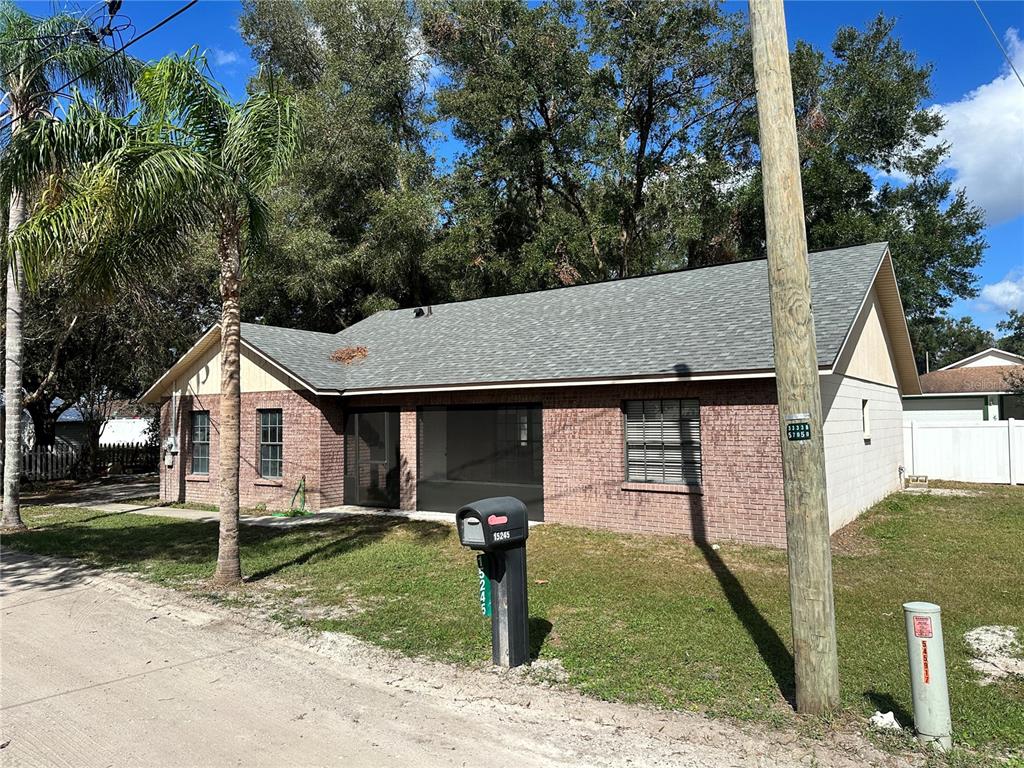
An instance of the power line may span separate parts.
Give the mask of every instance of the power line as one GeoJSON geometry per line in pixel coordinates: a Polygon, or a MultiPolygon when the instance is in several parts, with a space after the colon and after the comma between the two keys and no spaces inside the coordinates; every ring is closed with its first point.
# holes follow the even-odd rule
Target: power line
{"type": "Polygon", "coordinates": [[[96,64],[80,74],[57,89],[58,91],[62,91],[69,86],[76,83],[92,71],[101,66],[138,41],[149,35],[189,9],[196,4],[199,0],[190,0],[187,4],[155,25],[139,35],[133,38],[123,45],[113,51],[106,57],[96,64]]]}
{"type": "MultiPolygon", "coordinates": [[[[41,36],[37,38],[23,38],[23,40],[52,40],[45,44],[39,52],[42,53],[56,44],[60,40],[64,38],[71,38],[77,35],[83,34],[88,37],[86,30],[92,31],[88,26],[83,26],[64,34],[56,35],[41,36]]],[[[27,57],[0,76],[5,81],[11,75],[33,59],[34,55],[27,57]]],[[[94,40],[98,40],[94,34],[94,40]]]]}
{"type": "Polygon", "coordinates": [[[995,30],[983,10],[978,0],[974,0],[974,4],[988,27],[993,37],[1004,56],[1004,57],[1020,83],[1024,87],[1024,79],[1017,70],[1011,58],[995,30]]]}
{"type": "MultiPolygon", "coordinates": [[[[103,65],[135,43],[154,32],[182,14],[196,4],[199,0],[191,0],[185,5],[142,33],[115,49],[108,55],[92,66],[54,90],[52,93],[59,93],[78,82],[90,73],[103,65]]],[[[9,127],[13,121],[13,116],[0,128],[0,132],[9,127]]],[[[0,114],[0,118],[10,115],[10,109],[0,114]]]]}

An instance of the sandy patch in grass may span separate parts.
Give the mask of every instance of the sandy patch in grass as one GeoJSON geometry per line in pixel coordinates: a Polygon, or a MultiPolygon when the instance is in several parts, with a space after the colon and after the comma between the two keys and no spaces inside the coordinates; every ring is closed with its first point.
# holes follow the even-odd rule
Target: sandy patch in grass
{"type": "Polygon", "coordinates": [[[974,657],[970,661],[972,667],[982,674],[981,685],[988,685],[1010,676],[1024,678],[1024,650],[1018,640],[1017,628],[1010,626],[989,625],[979,627],[966,633],[964,639],[974,657]]]}

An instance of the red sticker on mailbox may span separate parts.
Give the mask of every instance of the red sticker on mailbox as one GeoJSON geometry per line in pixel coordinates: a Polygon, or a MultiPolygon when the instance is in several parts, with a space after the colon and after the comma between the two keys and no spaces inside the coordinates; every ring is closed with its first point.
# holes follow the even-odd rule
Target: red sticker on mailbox
{"type": "Polygon", "coordinates": [[[914,637],[919,638],[933,638],[932,622],[931,618],[926,616],[913,616],[914,637]]]}
{"type": "Polygon", "coordinates": [[[507,516],[490,515],[488,518],[488,524],[492,526],[498,525],[502,525],[507,524],[508,520],[507,516]]]}

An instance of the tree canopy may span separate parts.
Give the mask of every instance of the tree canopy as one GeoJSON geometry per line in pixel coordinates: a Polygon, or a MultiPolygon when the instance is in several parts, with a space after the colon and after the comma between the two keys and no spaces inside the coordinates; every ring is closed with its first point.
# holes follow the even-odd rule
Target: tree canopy
{"type": "MultiPolygon", "coordinates": [[[[305,126],[307,149],[273,196],[272,268],[252,289],[245,313],[270,322],[331,330],[382,308],[527,290],[764,256],[764,228],[753,81],[744,19],[721,6],[697,0],[672,4],[559,0],[535,5],[516,0],[356,1],[349,14],[338,14],[323,0],[246,0],[241,25],[266,78],[294,95],[305,126]],[[455,149],[451,163],[435,164],[431,156],[455,149]]],[[[841,28],[828,52],[798,40],[792,58],[809,246],[818,249],[889,240],[922,370],[926,349],[937,355],[952,346],[970,346],[969,329],[944,315],[956,299],[973,297],[984,247],[982,213],[938,171],[949,148],[938,141],[942,117],[926,107],[931,71],[896,39],[893,20],[880,15],[863,29],[841,28]]]]}

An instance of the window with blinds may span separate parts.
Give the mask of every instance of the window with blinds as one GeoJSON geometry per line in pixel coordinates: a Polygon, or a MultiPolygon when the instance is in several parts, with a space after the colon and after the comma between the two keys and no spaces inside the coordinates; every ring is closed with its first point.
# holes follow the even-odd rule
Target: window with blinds
{"type": "Polygon", "coordinates": [[[628,481],[696,485],[701,484],[701,457],[699,400],[669,399],[665,400],[638,400],[625,402],[626,448],[626,472],[628,481]]]}

